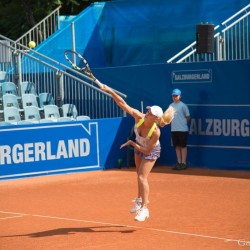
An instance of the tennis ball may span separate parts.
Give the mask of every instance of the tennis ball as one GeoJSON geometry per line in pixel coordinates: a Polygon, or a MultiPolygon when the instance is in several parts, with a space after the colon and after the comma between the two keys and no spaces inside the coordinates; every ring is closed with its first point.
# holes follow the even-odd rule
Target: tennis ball
{"type": "Polygon", "coordinates": [[[36,43],[34,41],[30,41],[28,45],[30,49],[31,48],[32,49],[36,47],[36,43]]]}

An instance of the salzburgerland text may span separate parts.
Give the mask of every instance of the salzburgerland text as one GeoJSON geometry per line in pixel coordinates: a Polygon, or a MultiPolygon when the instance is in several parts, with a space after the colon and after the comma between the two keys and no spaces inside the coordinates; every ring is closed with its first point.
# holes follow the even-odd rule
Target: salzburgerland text
{"type": "Polygon", "coordinates": [[[249,137],[250,135],[250,123],[248,119],[241,119],[243,120],[235,119],[210,119],[206,118],[208,119],[191,119],[190,123],[190,127],[189,134],[192,135],[196,135],[217,136],[232,136],[245,137],[249,137]]]}
{"type": "Polygon", "coordinates": [[[207,80],[210,79],[210,75],[208,74],[182,74],[180,75],[175,75],[174,78],[175,81],[180,80],[178,81],[194,80],[205,80],[203,79],[207,80]]]}
{"type": "Polygon", "coordinates": [[[52,141],[42,142],[29,143],[21,144],[16,144],[11,147],[8,145],[0,145],[0,165],[9,164],[18,164],[26,162],[32,162],[48,160],[54,160],[62,158],[83,157],[87,157],[90,153],[90,144],[89,140],[85,138],[79,139],[72,139],[65,141],[60,139],[56,145],[52,145],[52,141]]]}
{"type": "Polygon", "coordinates": [[[185,70],[173,71],[172,74],[172,83],[199,83],[211,83],[212,81],[212,69],[198,69],[196,70],[185,70]]]}

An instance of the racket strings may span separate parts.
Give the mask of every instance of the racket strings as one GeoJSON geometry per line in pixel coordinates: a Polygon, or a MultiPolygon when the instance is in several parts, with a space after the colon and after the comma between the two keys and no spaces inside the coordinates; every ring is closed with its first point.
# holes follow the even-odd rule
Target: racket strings
{"type": "Polygon", "coordinates": [[[87,61],[86,60],[82,55],[74,51],[70,50],[66,50],[64,53],[66,60],[71,64],[74,69],[81,71],[85,73],[89,76],[95,81],[96,81],[96,79],[93,75],[87,61]]]}

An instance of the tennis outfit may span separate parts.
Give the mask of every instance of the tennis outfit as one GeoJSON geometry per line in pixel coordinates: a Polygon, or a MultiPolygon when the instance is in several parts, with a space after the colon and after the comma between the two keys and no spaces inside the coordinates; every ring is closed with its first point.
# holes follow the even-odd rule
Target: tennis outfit
{"type": "MultiPolygon", "coordinates": [[[[135,124],[134,129],[135,134],[136,138],[136,142],[141,146],[147,148],[148,142],[150,139],[157,125],[156,123],[153,124],[148,133],[147,137],[142,137],[138,132],[138,127],[140,127],[144,122],[144,116],[139,122],[135,124]]],[[[151,152],[150,154],[145,154],[135,149],[134,150],[135,153],[139,155],[144,159],[149,160],[155,160],[159,158],[160,157],[161,149],[160,141],[158,140],[155,146],[151,152]]]]}
{"type": "MultiPolygon", "coordinates": [[[[148,133],[146,137],[141,136],[138,132],[138,127],[140,127],[144,122],[144,116],[139,122],[135,124],[134,129],[135,134],[136,138],[136,143],[143,147],[147,148],[148,144],[149,141],[157,125],[156,123],[153,124],[148,133]]],[[[132,213],[136,212],[137,214],[134,219],[137,221],[145,221],[148,217],[149,219],[149,212],[148,208],[142,207],[142,202],[141,198],[136,198],[134,202],[135,202],[134,207],[129,211],[132,213]]],[[[161,147],[159,139],[156,144],[150,153],[151,154],[145,154],[135,149],[134,150],[135,154],[136,154],[140,155],[143,159],[150,160],[155,160],[159,158],[160,157],[161,147]]]]}

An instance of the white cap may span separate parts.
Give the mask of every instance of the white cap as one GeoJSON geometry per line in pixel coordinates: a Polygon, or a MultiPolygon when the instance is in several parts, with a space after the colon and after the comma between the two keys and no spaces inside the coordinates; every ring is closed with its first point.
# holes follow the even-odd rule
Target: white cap
{"type": "Polygon", "coordinates": [[[163,114],[163,111],[161,107],[157,106],[153,105],[155,106],[150,106],[152,107],[148,106],[145,108],[150,109],[152,114],[159,118],[161,118],[163,114]]]}

